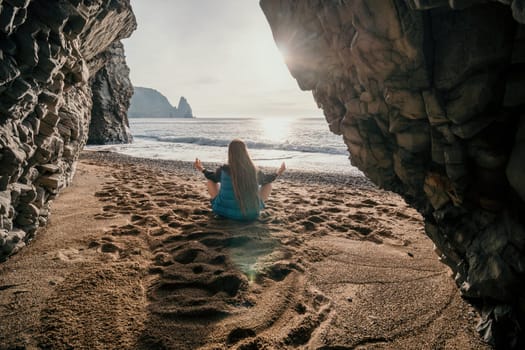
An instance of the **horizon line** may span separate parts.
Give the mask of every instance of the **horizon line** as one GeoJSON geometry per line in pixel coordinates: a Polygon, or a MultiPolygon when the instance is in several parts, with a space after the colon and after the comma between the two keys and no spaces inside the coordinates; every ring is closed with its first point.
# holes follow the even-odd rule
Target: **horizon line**
{"type": "Polygon", "coordinates": [[[255,116],[249,116],[251,115],[243,116],[222,116],[205,115],[201,116],[194,116],[190,118],[188,117],[162,117],[152,116],[154,117],[144,116],[138,117],[136,116],[132,117],[128,116],[129,119],[189,119],[187,120],[194,119],[204,119],[208,118],[213,119],[221,119],[219,118],[228,119],[267,119],[271,118],[302,119],[322,119],[326,118],[322,115],[318,116],[301,116],[279,115],[255,116]]]}

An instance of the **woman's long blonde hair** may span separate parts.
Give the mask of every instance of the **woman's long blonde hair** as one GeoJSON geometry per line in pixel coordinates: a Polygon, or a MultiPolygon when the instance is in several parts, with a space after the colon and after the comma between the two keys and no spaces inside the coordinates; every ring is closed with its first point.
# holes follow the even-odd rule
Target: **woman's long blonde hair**
{"type": "Polygon", "coordinates": [[[241,139],[235,139],[230,142],[228,150],[228,162],[235,196],[239,203],[241,211],[244,214],[259,210],[259,201],[257,175],[257,171],[248,153],[246,145],[241,139]]]}

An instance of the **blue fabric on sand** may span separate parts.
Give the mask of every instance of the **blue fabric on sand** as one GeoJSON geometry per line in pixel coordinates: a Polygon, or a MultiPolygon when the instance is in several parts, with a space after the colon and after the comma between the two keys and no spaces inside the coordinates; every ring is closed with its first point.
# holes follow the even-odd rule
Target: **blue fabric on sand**
{"type": "Polygon", "coordinates": [[[250,212],[245,215],[241,212],[240,207],[235,195],[231,178],[227,172],[222,171],[220,180],[221,186],[218,194],[215,198],[211,200],[212,209],[215,214],[231,219],[245,221],[255,220],[259,216],[260,210],[264,208],[264,204],[260,200],[260,208],[254,211],[250,212]]]}

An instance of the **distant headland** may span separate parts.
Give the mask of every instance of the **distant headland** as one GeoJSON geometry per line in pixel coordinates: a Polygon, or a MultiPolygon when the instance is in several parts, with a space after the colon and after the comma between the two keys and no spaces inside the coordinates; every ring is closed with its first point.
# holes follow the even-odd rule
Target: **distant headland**
{"type": "Polygon", "coordinates": [[[134,92],[128,112],[128,117],[132,118],[149,117],[156,117],[193,118],[194,117],[191,107],[185,97],[181,96],[177,107],[172,106],[168,99],[161,93],[155,89],[143,87],[134,87],[134,92]]]}

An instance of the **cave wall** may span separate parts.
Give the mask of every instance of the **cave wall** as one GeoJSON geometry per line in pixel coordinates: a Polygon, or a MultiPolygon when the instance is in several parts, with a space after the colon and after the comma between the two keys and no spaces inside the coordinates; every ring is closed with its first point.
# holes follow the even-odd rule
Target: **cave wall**
{"type": "Polygon", "coordinates": [[[75,171],[75,165],[80,151],[86,143],[93,104],[91,87],[89,81],[107,63],[110,56],[103,53],[111,44],[130,35],[137,25],[128,0],[2,0],[0,4],[0,260],[19,250],[33,237],[39,227],[47,222],[50,204],[62,188],[68,185],[75,171]]]}
{"type": "Polygon", "coordinates": [[[133,93],[133,86],[129,77],[130,70],[126,63],[123,44],[119,41],[115,41],[102,55],[105,59],[106,64],[91,78],[90,82],[93,98],[93,105],[91,113],[91,120],[87,144],[94,144],[98,145],[105,144],[128,143],[132,143],[132,136],[129,128],[128,111],[133,93]]]}
{"type": "Polygon", "coordinates": [[[451,268],[462,295],[479,308],[481,317],[478,329],[486,341],[505,347],[522,348],[525,310],[525,131],[525,14],[523,1],[385,0],[324,1],[320,0],[261,0],[260,4],[290,71],[302,90],[311,90],[329,125],[331,131],[342,136],[350,154],[350,161],[381,187],[399,193],[424,216],[426,232],[435,244],[437,255],[451,268]]]}

